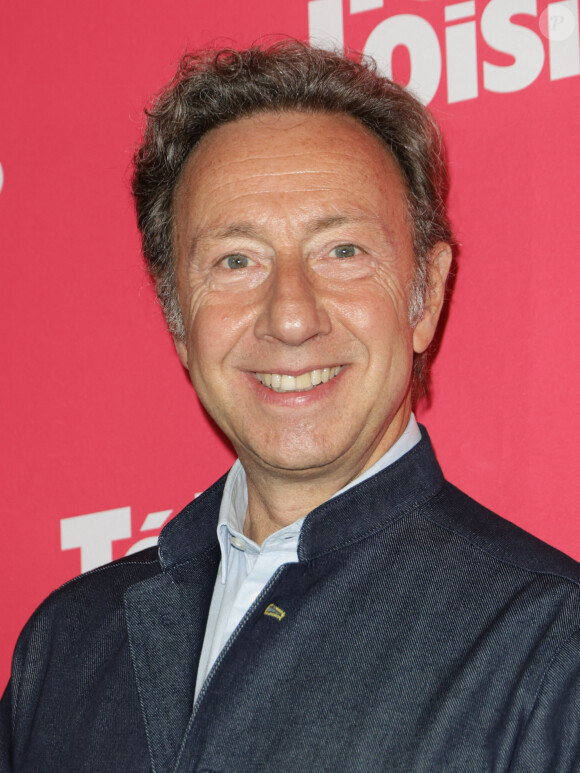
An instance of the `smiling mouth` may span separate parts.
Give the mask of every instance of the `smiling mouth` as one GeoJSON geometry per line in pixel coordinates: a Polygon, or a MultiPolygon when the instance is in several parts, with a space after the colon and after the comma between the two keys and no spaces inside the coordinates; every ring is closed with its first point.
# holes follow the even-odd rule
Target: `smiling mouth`
{"type": "Polygon", "coordinates": [[[323,383],[326,383],[337,375],[341,369],[341,365],[330,368],[316,369],[297,376],[273,373],[256,373],[258,380],[265,386],[276,392],[299,392],[308,391],[323,383]]]}

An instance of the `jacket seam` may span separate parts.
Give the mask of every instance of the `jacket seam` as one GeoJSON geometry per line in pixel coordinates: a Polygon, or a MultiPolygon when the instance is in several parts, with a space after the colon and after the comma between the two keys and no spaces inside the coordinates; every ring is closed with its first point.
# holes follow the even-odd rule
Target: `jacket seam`
{"type": "Polygon", "coordinates": [[[125,596],[124,594],[123,601],[125,624],[127,631],[127,637],[131,659],[131,666],[137,689],[141,711],[141,715],[144,727],[151,764],[151,773],[157,773],[152,747],[152,744],[150,735],[149,724],[145,710],[145,703],[143,698],[140,679],[135,668],[135,661],[136,655],[134,650],[130,627],[127,620],[128,613],[125,596]]]}
{"type": "Polygon", "coordinates": [[[532,702],[528,718],[526,723],[526,727],[536,707],[542,689],[548,675],[560,653],[576,635],[580,633],[580,625],[578,625],[562,643],[557,647],[549,661],[546,665],[545,669],[539,681],[537,689],[532,702]]]}
{"type": "Polygon", "coordinates": [[[153,560],[151,561],[145,561],[111,562],[75,576],[62,584],[52,591],[47,598],[48,600],[52,596],[68,586],[77,582],[86,577],[94,575],[94,574],[115,569],[119,567],[132,566],[148,566],[156,564],[159,565],[159,560],[153,560]]]}
{"type": "MultiPolygon", "coordinates": [[[[520,737],[527,729],[531,721],[537,705],[543,687],[548,675],[562,650],[569,644],[576,635],[580,633],[580,624],[569,635],[555,650],[547,663],[539,681],[528,711],[526,717],[524,725],[519,735],[520,737]]],[[[518,747],[514,747],[510,760],[510,767],[517,748],[518,747]]]]}
{"type": "MultiPolygon", "coordinates": [[[[500,556],[494,553],[488,548],[479,544],[457,530],[440,522],[426,513],[422,512],[417,514],[437,527],[452,534],[482,553],[501,563],[512,567],[536,576],[541,576],[552,577],[567,581],[577,588],[580,588],[580,582],[569,576],[555,571],[536,569],[517,563],[513,560],[500,556]]],[[[439,496],[444,492],[440,491],[436,496],[439,496]]]]}

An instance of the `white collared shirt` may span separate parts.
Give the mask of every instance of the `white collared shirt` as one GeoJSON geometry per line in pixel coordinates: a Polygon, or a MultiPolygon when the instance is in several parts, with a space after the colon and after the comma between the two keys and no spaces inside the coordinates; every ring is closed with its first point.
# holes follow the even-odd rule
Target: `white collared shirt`
{"type": "MultiPolygon", "coordinates": [[[[265,539],[261,546],[244,535],[243,530],[248,502],[246,475],[241,463],[237,459],[227,476],[220,508],[217,531],[221,552],[221,562],[213,592],[197,675],[195,693],[197,697],[206,678],[224,646],[256,599],[278,568],[285,564],[298,562],[298,542],[304,517],[275,532],[265,539]]],[[[371,467],[335,494],[335,497],[374,475],[399,459],[419,442],[422,434],[412,413],[404,432],[388,451],[371,467]]]]}

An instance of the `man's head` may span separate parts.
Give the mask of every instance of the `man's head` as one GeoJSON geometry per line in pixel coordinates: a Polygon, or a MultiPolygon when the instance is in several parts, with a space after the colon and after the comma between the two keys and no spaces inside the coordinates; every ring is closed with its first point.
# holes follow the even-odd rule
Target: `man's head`
{"type": "MultiPolygon", "coordinates": [[[[405,90],[378,74],[372,63],[362,63],[293,41],[277,44],[267,49],[253,48],[242,52],[227,50],[184,57],[174,79],[151,108],[143,143],[136,155],[133,185],[139,227],[143,237],[143,250],[171,331],[177,341],[185,341],[185,330],[176,286],[174,237],[176,192],[188,158],[203,137],[218,127],[258,113],[299,112],[349,115],[377,136],[395,159],[403,179],[415,261],[412,286],[409,298],[409,319],[413,326],[419,321],[429,292],[430,261],[435,245],[452,240],[445,204],[447,180],[437,128],[421,104],[405,90]]],[[[415,382],[423,378],[424,353],[418,353],[414,361],[415,382]]]]}

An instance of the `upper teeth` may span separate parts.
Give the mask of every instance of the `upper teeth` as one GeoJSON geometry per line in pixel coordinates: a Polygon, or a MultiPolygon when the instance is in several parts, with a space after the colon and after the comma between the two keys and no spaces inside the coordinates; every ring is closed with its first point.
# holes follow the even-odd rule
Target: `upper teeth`
{"type": "Polygon", "coordinates": [[[258,373],[256,374],[259,381],[266,386],[277,392],[306,391],[311,389],[321,383],[325,383],[337,375],[340,370],[340,366],[330,368],[316,369],[295,377],[290,375],[273,373],[258,373]]]}

